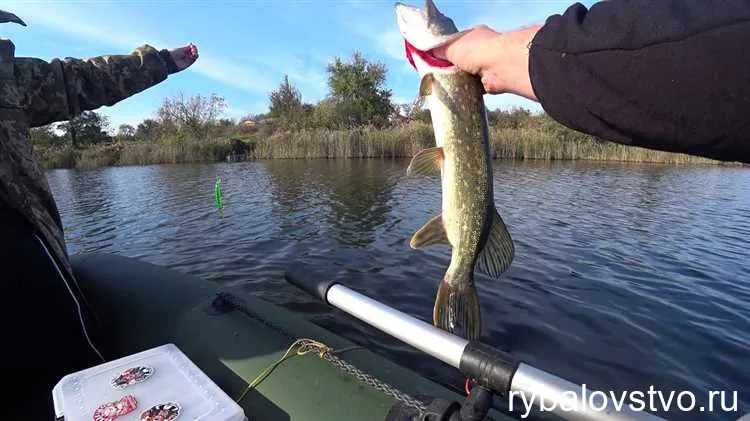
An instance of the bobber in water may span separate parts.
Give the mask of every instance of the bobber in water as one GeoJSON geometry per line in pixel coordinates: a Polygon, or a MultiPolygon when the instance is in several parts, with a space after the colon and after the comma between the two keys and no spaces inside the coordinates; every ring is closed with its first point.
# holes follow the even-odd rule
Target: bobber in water
{"type": "Polygon", "coordinates": [[[221,180],[220,178],[216,181],[214,190],[215,200],[215,205],[217,209],[222,210],[223,210],[222,190],[221,187],[221,180]]]}

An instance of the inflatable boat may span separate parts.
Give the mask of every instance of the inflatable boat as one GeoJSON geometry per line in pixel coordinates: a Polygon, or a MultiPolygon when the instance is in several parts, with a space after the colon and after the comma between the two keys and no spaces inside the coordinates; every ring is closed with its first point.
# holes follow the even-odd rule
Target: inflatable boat
{"type": "MultiPolygon", "coordinates": [[[[563,402],[567,390],[579,391],[579,386],[513,359],[510,355],[480,342],[468,341],[393,309],[339,283],[331,282],[300,267],[291,266],[285,279],[298,286],[301,293],[313,294],[326,303],[424,352],[426,358],[434,358],[459,370],[467,379],[467,394],[460,394],[416,373],[280,307],[259,298],[237,293],[231,288],[138,260],[110,254],[85,254],[72,256],[72,265],[79,283],[104,332],[100,345],[110,359],[122,358],[169,344],[179,349],[212,383],[241,408],[246,420],[281,421],[329,421],[484,420],[506,421],[518,419],[496,409],[497,397],[506,398],[513,391],[533,392],[553,402],[563,402]]],[[[644,412],[583,410],[556,414],[571,420],[606,420],[661,419],[644,412]]]]}

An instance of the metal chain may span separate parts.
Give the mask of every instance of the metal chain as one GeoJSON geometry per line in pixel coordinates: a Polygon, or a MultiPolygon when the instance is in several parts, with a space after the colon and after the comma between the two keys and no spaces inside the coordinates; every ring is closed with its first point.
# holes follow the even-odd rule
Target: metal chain
{"type": "MultiPolygon", "coordinates": [[[[333,365],[361,382],[366,384],[404,404],[408,407],[415,409],[419,412],[421,418],[426,410],[426,405],[422,402],[412,397],[406,393],[380,380],[373,376],[363,372],[353,365],[330,352],[326,352],[322,357],[333,365]]],[[[297,338],[292,334],[282,327],[263,319],[260,315],[248,308],[244,301],[238,297],[230,293],[224,292],[219,292],[212,303],[212,307],[216,310],[228,310],[227,306],[233,308],[275,330],[283,332],[287,336],[291,338],[297,338]]]]}
{"type": "Polygon", "coordinates": [[[426,406],[420,401],[390,385],[370,375],[363,372],[354,366],[347,362],[330,353],[325,353],[324,358],[332,364],[351,376],[364,383],[388,395],[410,407],[418,410],[421,416],[426,410],[426,406]]]}

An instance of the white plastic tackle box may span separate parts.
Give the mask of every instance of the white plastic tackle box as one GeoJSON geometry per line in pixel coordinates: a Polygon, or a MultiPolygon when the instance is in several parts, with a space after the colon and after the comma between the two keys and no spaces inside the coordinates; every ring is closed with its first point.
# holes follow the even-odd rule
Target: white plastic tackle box
{"type": "Polygon", "coordinates": [[[67,375],[58,382],[52,392],[56,417],[65,421],[169,421],[173,420],[234,421],[247,421],[243,409],[223,391],[176,346],[170,343],[67,375]]]}

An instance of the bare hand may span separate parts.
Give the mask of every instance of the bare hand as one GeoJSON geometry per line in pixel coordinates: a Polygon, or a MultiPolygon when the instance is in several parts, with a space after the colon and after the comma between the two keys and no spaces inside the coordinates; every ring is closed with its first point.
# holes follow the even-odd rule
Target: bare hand
{"type": "Polygon", "coordinates": [[[486,92],[491,94],[514,93],[536,101],[530,81],[528,70],[528,46],[539,28],[538,26],[505,33],[499,33],[484,25],[478,25],[459,38],[447,44],[432,50],[432,54],[439,58],[449,61],[464,71],[480,76],[486,92]]]}
{"type": "Polygon", "coordinates": [[[496,82],[499,71],[498,67],[503,63],[498,63],[496,58],[498,54],[500,34],[485,25],[481,25],[473,28],[464,35],[450,43],[446,44],[431,51],[437,58],[449,61],[464,71],[481,76],[485,89],[489,93],[501,93],[500,88],[496,82]]]}
{"type": "Polygon", "coordinates": [[[179,71],[183,70],[190,66],[197,60],[198,56],[198,52],[197,48],[194,44],[190,43],[188,46],[171,49],[168,50],[173,60],[179,71]]]}

